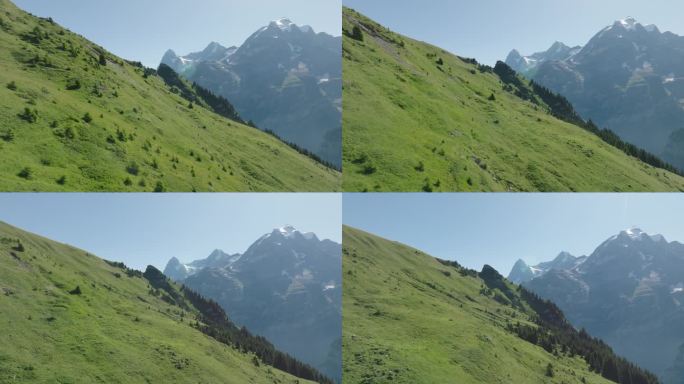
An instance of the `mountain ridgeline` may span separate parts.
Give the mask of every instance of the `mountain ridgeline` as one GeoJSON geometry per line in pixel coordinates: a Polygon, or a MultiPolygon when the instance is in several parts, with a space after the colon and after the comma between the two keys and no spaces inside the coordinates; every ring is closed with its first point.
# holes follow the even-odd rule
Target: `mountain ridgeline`
{"type": "Polygon", "coordinates": [[[567,314],[573,326],[585,328],[593,335],[601,338],[620,354],[658,374],[665,384],[680,384],[684,374],[682,359],[684,347],[684,261],[684,245],[676,241],[668,242],[662,235],[650,235],[633,227],[606,240],[589,256],[575,257],[564,252],[553,261],[529,267],[522,261],[517,262],[509,277],[542,297],[552,300],[567,314]]]}
{"type": "Polygon", "coordinates": [[[0,340],[4,346],[0,352],[0,382],[22,382],[41,383],[64,382],[142,382],[267,383],[280,382],[293,384],[307,382],[331,383],[315,369],[277,350],[266,340],[234,325],[219,306],[187,288],[173,283],[152,266],[143,272],[127,268],[123,263],[102,260],[84,251],[0,223],[0,317],[3,329],[0,340]]]}
{"type": "Polygon", "coordinates": [[[315,367],[336,382],[341,382],[341,288],[342,284],[340,245],[329,240],[320,240],[314,233],[303,233],[290,226],[284,226],[262,236],[242,254],[228,254],[216,249],[207,258],[183,264],[176,258],[171,259],[164,270],[166,275],[216,302],[229,313],[232,321],[269,340],[278,348],[315,367]]]}
{"type": "Polygon", "coordinates": [[[189,80],[222,96],[234,104],[241,115],[263,130],[267,130],[338,169],[341,167],[341,70],[340,55],[341,38],[322,33],[315,33],[310,26],[299,26],[285,18],[274,21],[254,33],[239,47],[227,48],[213,41],[202,51],[180,56],[171,50],[167,51],[161,61],[189,80]]]}
{"type": "Polygon", "coordinates": [[[3,101],[0,121],[0,191],[259,191],[333,191],[339,189],[340,173],[310,159],[271,135],[244,124],[232,104],[201,88],[175,81],[163,67],[159,72],[132,61],[123,60],[84,38],[58,25],[53,20],[35,17],[17,8],[8,0],[0,0],[0,97],[3,101]]]}
{"type": "Polygon", "coordinates": [[[345,278],[343,302],[343,350],[345,382],[354,383],[369,382],[425,383],[446,382],[473,383],[507,382],[582,383],[658,383],[656,376],[618,356],[603,342],[571,326],[558,306],[506,280],[493,268],[486,266],[479,272],[464,268],[456,262],[436,259],[418,250],[346,226],[343,230],[343,270],[345,278]]]}
{"type": "Polygon", "coordinates": [[[599,126],[609,129],[622,139],[656,155],[679,169],[684,169],[684,65],[684,38],[671,32],[661,32],[656,25],[644,25],[629,17],[615,22],[600,31],[582,47],[570,48],[561,43],[555,43],[549,50],[524,57],[514,49],[505,62],[525,76],[546,87],[567,97],[583,118],[592,120],[599,126]]]}
{"type": "Polygon", "coordinates": [[[579,117],[568,101],[548,90],[519,76],[502,62],[493,68],[471,59],[459,57],[437,47],[402,36],[348,8],[344,8],[343,15],[344,129],[343,146],[345,176],[342,184],[345,191],[620,191],[683,191],[684,179],[658,158],[627,144],[579,117]]]}

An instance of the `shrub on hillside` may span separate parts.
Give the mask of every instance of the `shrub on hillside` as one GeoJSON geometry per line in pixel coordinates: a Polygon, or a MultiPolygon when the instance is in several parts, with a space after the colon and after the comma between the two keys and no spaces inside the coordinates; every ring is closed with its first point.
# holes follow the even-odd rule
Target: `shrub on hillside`
{"type": "Polygon", "coordinates": [[[38,117],[38,111],[35,109],[31,109],[27,107],[25,107],[23,112],[18,114],[18,117],[30,123],[34,123],[37,121],[38,117]]]}
{"type": "Polygon", "coordinates": [[[67,90],[77,90],[81,88],[81,83],[79,79],[73,78],[71,78],[67,80],[66,87],[67,90]]]}
{"type": "Polygon", "coordinates": [[[17,176],[27,180],[31,179],[32,175],[32,172],[30,168],[28,167],[24,167],[17,175],[17,176]]]}

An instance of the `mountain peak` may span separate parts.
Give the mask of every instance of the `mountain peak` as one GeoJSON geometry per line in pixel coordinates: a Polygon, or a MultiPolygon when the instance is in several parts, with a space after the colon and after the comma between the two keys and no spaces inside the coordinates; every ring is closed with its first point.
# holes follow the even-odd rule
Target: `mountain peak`
{"type": "Polygon", "coordinates": [[[638,24],[639,26],[639,24],[634,17],[629,16],[627,17],[619,20],[615,22],[616,25],[620,25],[626,29],[631,30],[635,29],[638,24]]]}
{"type": "Polygon", "coordinates": [[[645,238],[649,238],[654,241],[666,241],[664,237],[659,234],[651,235],[637,227],[632,227],[628,229],[621,232],[620,233],[621,236],[626,236],[633,240],[640,240],[645,238]]]}
{"type": "Polygon", "coordinates": [[[282,30],[285,30],[290,31],[293,26],[296,27],[296,23],[295,25],[290,19],[283,17],[281,18],[280,18],[270,22],[269,26],[274,26],[282,30]]]}

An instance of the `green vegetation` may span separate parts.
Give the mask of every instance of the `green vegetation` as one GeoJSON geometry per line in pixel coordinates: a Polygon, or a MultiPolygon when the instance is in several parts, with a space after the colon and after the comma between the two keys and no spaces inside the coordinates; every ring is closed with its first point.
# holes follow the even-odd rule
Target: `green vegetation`
{"type": "Polygon", "coordinates": [[[557,105],[547,105],[559,100],[536,93],[543,91],[514,74],[514,78],[503,78],[492,68],[451,54],[437,47],[399,35],[346,7],[343,11],[343,105],[343,161],[344,171],[343,190],[349,191],[569,191],[684,191],[684,178],[662,168],[668,166],[644,152],[617,141],[606,132],[562,120],[557,105]],[[422,162],[422,170],[415,167],[422,162]]]}
{"type": "Polygon", "coordinates": [[[438,260],[418,250],[345,226],[343,230],[343,362],[345,383],[559,383],[611,383],[604,376],[616,372],[625,377],[624,383],[657,383],[653,376],[616,357],[606,345],[571,327],[556,306],[507,281],[492,268],[486,266],[481,273],[461,267],[455,262],[438,260]],[[598,360],[606,363],[606,367],[595,368],[598,360]]]}
{"type": "Polygon", "coordinates": [[[218,305],[169,281],[157,270],[150,266],[145,273],[127,268],[121,263],[104,261],[81,250],[34,235],[0,222],[0,325],[4,331],[0,335],[0,382],[7,383],[190,383],[310,383],[274,368],[276,355],[288,370],[298,369],[297,375],[315,374],[310,368],[276,351],[267,341],[233,325],[218,305]]]}
{"type": "Polygon", "coordinates": [[[39,19],[20,10],[7,0],[0,0],[2,23],[0,30],[0,101],[0,191],[153,191],[160,182],[166,191],[336,191],[340,189],[341,174],[300,153],[275,137],[235,120],[233,107],[226,101],[199,89],[189,86],[190,95],[198,98],[191,109],[176,87],[168,85],[156,71],[116,57],[100,47],[46,19],[39,19]],[[132,175],[126,168],[133,162],[138,165],[138,174],[132,175]],[[18,177],[24,167],[32,170],[31,178],[18,177]],[[42,163],[43,159],[49,160],[49,166],[42,163]],[[63,176],[64,183],[56,183],[63,176]]]}

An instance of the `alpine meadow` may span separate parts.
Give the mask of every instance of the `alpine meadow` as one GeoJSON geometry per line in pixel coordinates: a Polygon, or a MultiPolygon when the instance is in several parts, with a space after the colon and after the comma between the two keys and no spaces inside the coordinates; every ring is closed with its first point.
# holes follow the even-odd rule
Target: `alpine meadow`
{"type": "Polygon", "coordinates": [[[343,140],[344,190],[377,192],[392,191],[420,192],[481,191],[573,191],[577,192],[684,191],[684,180],[673,167],[648,152],[623,141],[614,134],[580,118],[565,98],[523,78],[501,61],[493,67],[481,64],[474,59],[460,57],[439,48],[396,33],[350,8],[343,8],[343,140]]]}
{"type": "Polygon", "coordinates": [[[335,191],[340,189],[341,173],[324,165],[296,146],[288,144],[272,135],[245,124],[229,101],[203,88],[185,81],[163,66],[166,76],[137,62],[120,59],[105,49],[58,25],[51,18],[38,18],[19,9],[8,0],[0,0],[0,113],[0,191],[208,191],[335,191]]]}

